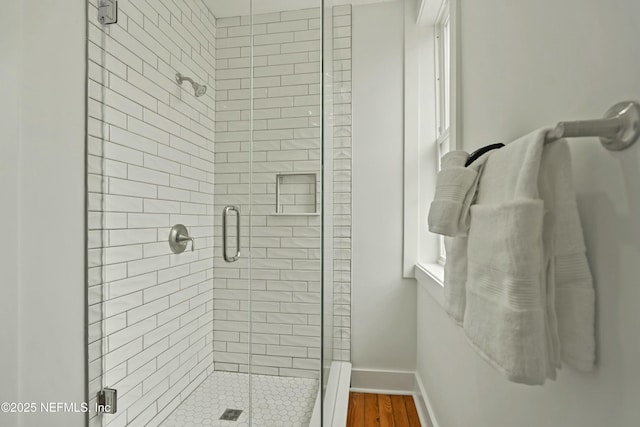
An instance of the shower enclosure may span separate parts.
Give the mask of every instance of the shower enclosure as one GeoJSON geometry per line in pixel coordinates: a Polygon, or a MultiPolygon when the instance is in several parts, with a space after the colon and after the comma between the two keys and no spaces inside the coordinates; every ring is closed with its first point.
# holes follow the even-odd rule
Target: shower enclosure
{"type": "Polygon", "coordinates": [[[341,392],[336,390],[349,371],[351,259],[351,10],[349,5],[334,6],[330,1],[220,0],[88,0],[87,156],[88,222],[87,327],[88,399],[91,409],[86,422],[92,426],[197,426],[232,425],[257,426],[332,426],[341,419],[341,392]]]}

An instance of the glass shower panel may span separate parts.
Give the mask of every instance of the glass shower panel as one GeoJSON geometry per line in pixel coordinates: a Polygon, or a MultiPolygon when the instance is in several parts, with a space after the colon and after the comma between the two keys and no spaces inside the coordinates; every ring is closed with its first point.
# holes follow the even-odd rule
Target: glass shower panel
{"type": "Polygon", "coordinates": [[[343,406],[336,400],[340,397],[336,392],[340,384],[347,384],[350,373],[350,339],[351,245],[351,89],[351,5],[334,5],[332,1],[326,0],[323,6],[324,15],[323,24],[323,172],[324,186],[323,241],[323,392],[323,424],[332,426],[335,409],[343,406]]]}
{"type": "Polygon", "coordinates": [[[315,408],[318,424],[320,415],[319,387],[321,374],[322,306],[321,234],[322,230],[322,107],[321,64],[322,8],[319,0],[315,3],[255,2],[250,27],[251,39],[253,43],[251,77],[249,83],[252,88],[252,131],[249,150],[251,158],[249,183],[251,198],[250,239],[251,311],[250,339],[251,343],[252,418],[254,425],[309,425],[315,408]]]}
{"type": "Polygon", "coordinates": [[[334,246],[334,203],[333,199],[334,179],[333,175],[334,163],[333,138],[333,119],[334,115],[333,88],[333,0],[323,0],[323,6],[322,59],[323,109],[322,113],[323,121],[322,125],[323,143],[322,159],[323,167],[322,179],[323,183],[323,211],[322,242],[323,260],[322,264],[323,272],[323,300],[322,319],[323,325],[322,370],[322,379],[323,421],[332,419],[330,412],[334,406],[335,401],[335,395],[330,393],[327,398],[327,388],[332,366],[334,349],[334,266],[333,262],[334,246]],[[334,400],[331,404],[326,401],[330,399],[334,400]]]}

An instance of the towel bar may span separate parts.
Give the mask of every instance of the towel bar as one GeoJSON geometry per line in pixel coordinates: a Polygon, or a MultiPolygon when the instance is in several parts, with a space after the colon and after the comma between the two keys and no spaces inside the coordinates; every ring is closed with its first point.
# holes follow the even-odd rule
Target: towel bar
{"type": "Polygon", "coordinates": [[[633,145],[638,139],[640,135],[640,104],[634,101],[624,101],[616,104],[605,113],[605,118],[601,119],[578,121],[559,122],[556,127],[547,133],[545,143],[549,143],[562,138],[577,137],[600,137],[601,144],[608,150],[615,151],[621,151],[633,145]]]}

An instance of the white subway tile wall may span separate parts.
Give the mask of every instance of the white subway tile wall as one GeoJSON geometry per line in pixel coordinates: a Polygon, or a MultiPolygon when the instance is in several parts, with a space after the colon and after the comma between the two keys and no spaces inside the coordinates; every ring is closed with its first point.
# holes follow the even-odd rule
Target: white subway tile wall
{"type": "MultiPolygon", "coordinates": [[[[89,62],[88,139],[89,227],[89,396],[93,398],[103,383],[118,390],[118,413],[103,417],[107,426],[157,425],[193,391],[213,370],[213,223],[215,104],[215,18],[200,0],[147,1],[141,0],[119,0],[118,24],[106,26],[98,25],[95,1],[88,1],[89,62]],[[167,241],[170,227],[178,223],[184,224],[195,239],[195,250],[176,255],[171,252],[167,241]],[[190,85],[179,86],[173,78],[178,71],[209,87],[204,97],[196,98],[190,85]]],[[[101,425],[101,418],[91,413],[91,425],[101,425]]]]}

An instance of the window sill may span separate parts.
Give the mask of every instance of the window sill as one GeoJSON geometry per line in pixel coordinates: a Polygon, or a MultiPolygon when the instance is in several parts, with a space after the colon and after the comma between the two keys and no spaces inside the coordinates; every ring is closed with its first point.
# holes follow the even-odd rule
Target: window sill
{"type": "Polygon", "coordinates": [[[441,264],[415,264],[415,276],[419,286],[420,286],[431,295],[434,300],[444,307],[444,268],[441,264]]]}

